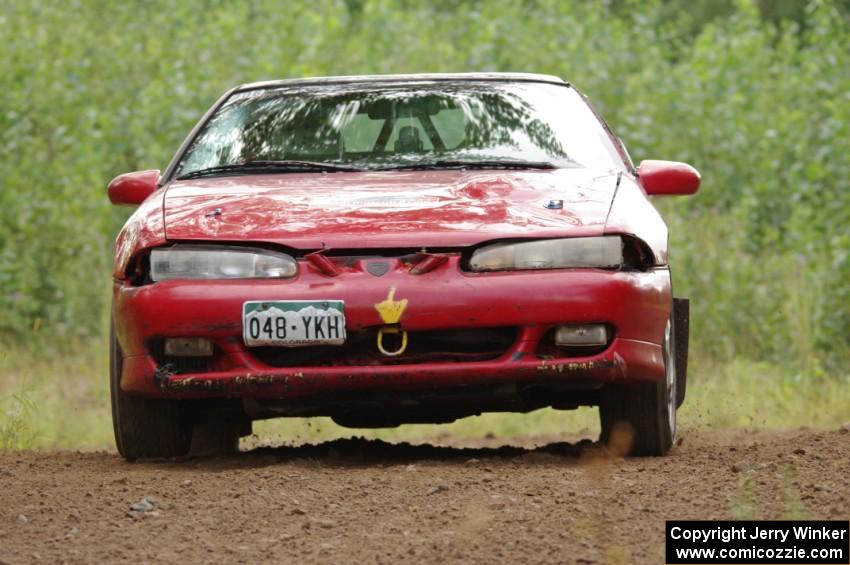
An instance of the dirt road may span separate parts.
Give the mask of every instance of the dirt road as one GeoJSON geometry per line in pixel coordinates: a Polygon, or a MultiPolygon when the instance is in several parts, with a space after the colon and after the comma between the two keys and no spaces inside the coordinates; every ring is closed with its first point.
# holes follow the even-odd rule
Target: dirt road
{"type": "Polygon", "coordinates": [[[789,431],[684,432],[683,441],[668,458],[623,460],[605,455],[600,447],[589,442],[569,443],[523,439],[482,441],[471,447],[391,444],[359,440],[340,440],[315,446],[254,449],[234,457],[128,464],[112,453],[0,453],[0,562],[197,562],[498,563],[662,563],[664,519],[698,518],[850,518],[850,431],[831,431],[789,431]],[[151,504],[136,507],[146,511],[131,512],[130,506],[146,497],[151,504]]]}

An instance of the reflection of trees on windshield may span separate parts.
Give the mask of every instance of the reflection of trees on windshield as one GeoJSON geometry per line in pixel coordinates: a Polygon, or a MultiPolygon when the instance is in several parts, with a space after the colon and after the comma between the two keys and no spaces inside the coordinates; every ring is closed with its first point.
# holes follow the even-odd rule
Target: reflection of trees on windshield
{"type": "Polygon", "coordinates": [[[569,159],[555,133],[549,125],[537,118],[529,103],[513,92],[482,92],[463,101],[469,105],[471,111],[467,114],[472,118],[467,124],[466,131],[467,144],[471,147],[484,150],[493,147],[505,147],[520,148],[519,141],[523,133],[537,147],[553,158],[569,159]]]}
{"type": "Polygon", "coordinates": [[[563,166],[571,163],[558,134],[548,122],[546,113],[527,99],[527,90],[509,85],[461,84],[382,87],[364,92],[345,86],[313,88],[289,88],[273,91],[256,91],[235,96],[213,118],[191,148],[183,162],[182,172],[213,166],[262,160],[303,160],[352,163],[365,167],[414,163],[437,159],[473,159],[477,158],[531,161],[549,160],[563,166]]]}

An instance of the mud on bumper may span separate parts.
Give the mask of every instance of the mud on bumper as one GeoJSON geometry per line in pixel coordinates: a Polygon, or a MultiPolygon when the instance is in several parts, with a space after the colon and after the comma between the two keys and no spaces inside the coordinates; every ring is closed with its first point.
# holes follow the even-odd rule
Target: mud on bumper
{"type": "Polygon", "coordinates": [[[227,397],[257,399],[293,399],[325,394],[374,390],[397,392],[508,383],[551,383],[583,390],[612,381],[658,380],[664,376],[661,343],[671,304],[669,273],[665,268],[646,272],[614,272],[588,269],[543,272],[468,274],[449,268],[417,277],[398,267],[378,278],[363,272],[332,278],[308,272],[290,281],[169,281],[137,287],[118,281],[114,288],[113,318],[124,357],[121,388],[128,393],[179,398],[227,397]],[[340,356],[331,351],[300,363],[278,353],[245,347],[242,338],[242,304],[247,300],[345,300],[348,336],[368,336],[383,324],[374,306],[386,298],[390,289],[409,303],[400,324],[415,341],[417,336],[490,332],[492,344],[468,352],[459,344],[454,351],[420,351],[421,356],[399,361],[374,355],[363,357],[340,356]],[[546,341],[557,324],[606,323],[612,331],[608,345],[588,354],[548,347],[546,341]],[[167,337],[205,337],[215,344],[215,356],[205,365],[181,366],[163,358],[154,345],[167,337]]]}

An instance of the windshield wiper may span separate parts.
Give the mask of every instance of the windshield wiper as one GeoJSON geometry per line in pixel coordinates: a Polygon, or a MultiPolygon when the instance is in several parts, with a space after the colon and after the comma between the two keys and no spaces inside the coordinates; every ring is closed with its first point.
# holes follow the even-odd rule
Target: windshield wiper
{"type": "Polygon", "coordinates": [[[377,168],[372,170],[428,170],[451,169],[542,169],[546,170],[558,168],[554,163],[542,161],[540,162],[529,161],[509,160],[439,160],[435,161],[429,161],[377,168]]]}
{"type": "Polygon", "coordinates": [[[362,171],[362,169],[345,165],[309,161],[291,160],[257,160],[210,167],[194,171],[178,176],[176,180],[183,180],[202,177],[224,175],[234,173],[257,174],[283,172],[353,172],[362,171]]]}

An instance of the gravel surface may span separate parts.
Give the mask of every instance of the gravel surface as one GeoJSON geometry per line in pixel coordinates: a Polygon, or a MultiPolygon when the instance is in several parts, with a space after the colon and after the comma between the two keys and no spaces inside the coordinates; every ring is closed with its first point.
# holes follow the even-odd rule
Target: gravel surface
{"type": "Polygon", "coordinates": [[[558,438],[520,438],[449,444],[406,445],[363,440],[338,440],[314,446],[258,448],[228,458],[206,458],[127,464],[114,453],[32,452],[0,454],[0,563],[218,562],[477,563],[663,563],[663,532],[665,519],[784,518],[850,519],[850,429],[834,430],[684,432],[682,441],[667,458],[619,459],[589,441],[567,443],[558,438]]]}

